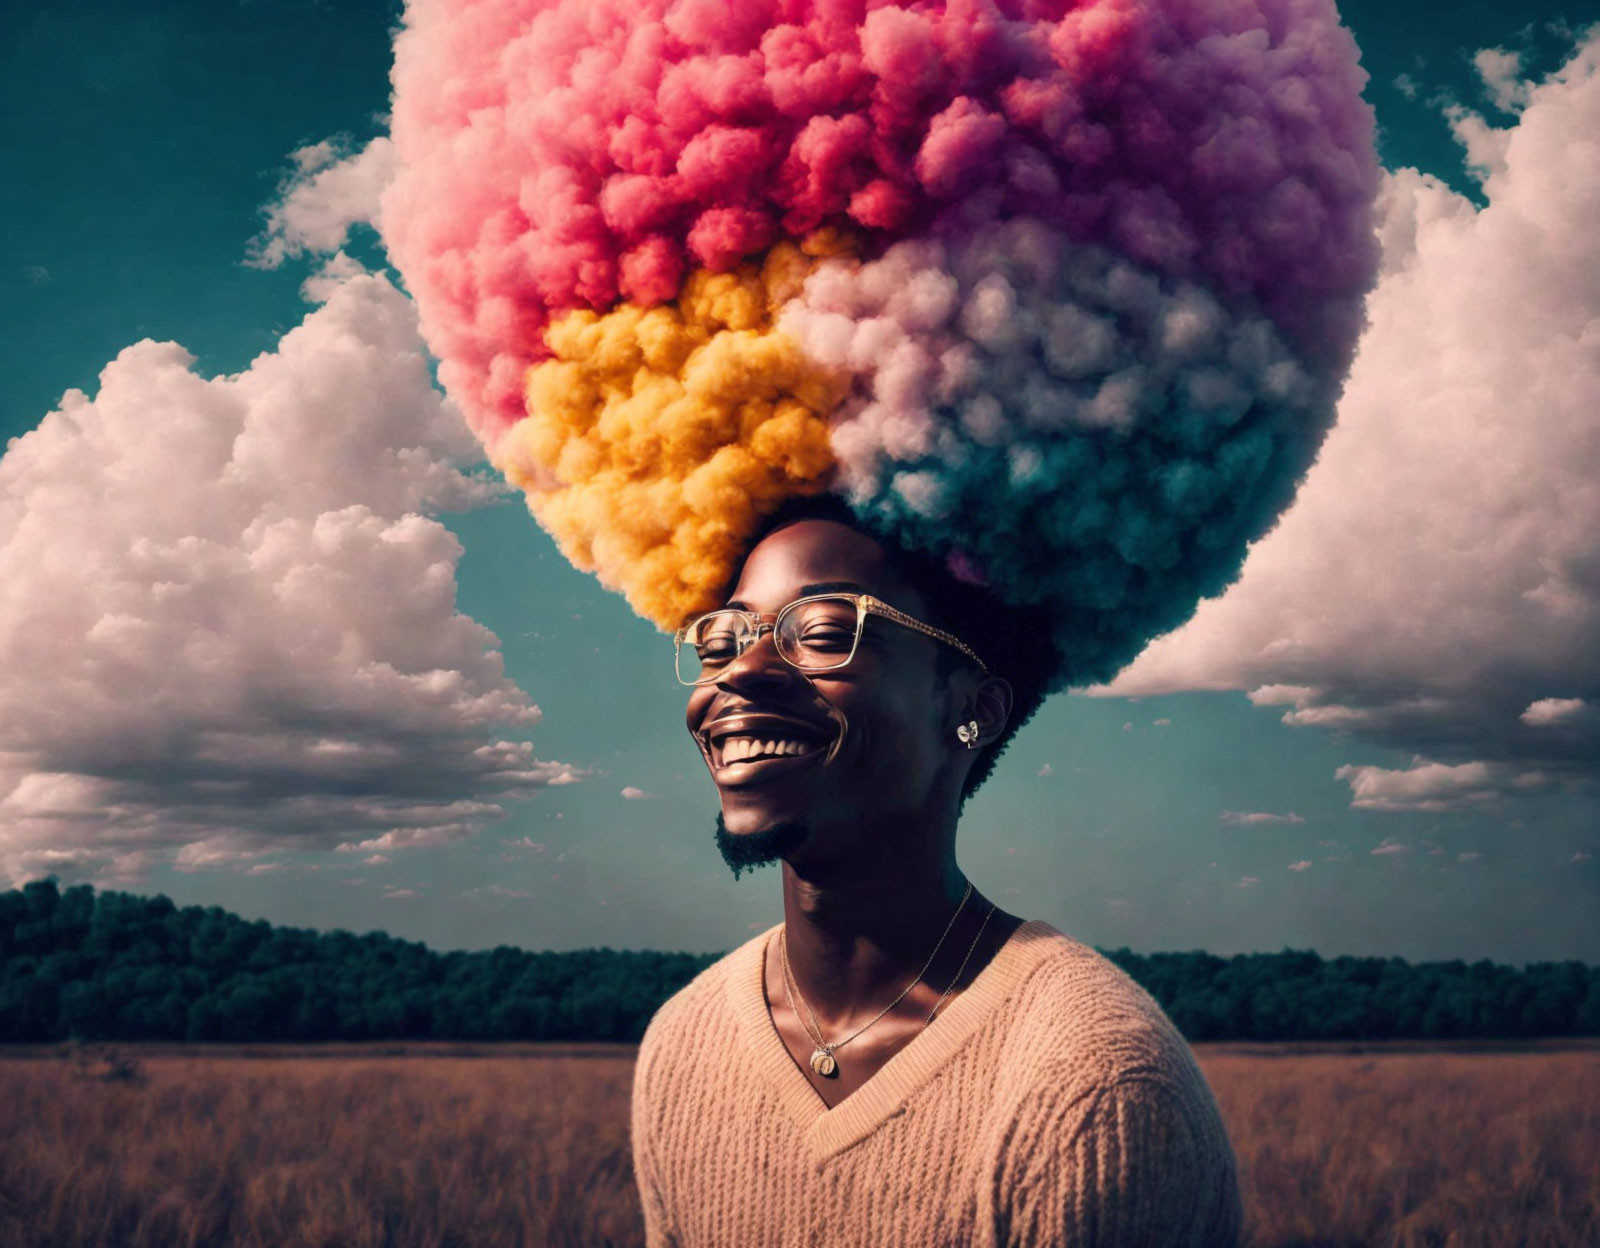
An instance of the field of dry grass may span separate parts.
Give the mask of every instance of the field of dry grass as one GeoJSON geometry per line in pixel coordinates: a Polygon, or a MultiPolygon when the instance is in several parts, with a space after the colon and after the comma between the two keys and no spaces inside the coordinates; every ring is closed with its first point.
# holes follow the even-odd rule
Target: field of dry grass
{"type": "Polygon", "coordinates": [[[1240,1158],[1241,1176],[1252,1244],[1265,1248],[1563,1248],[1600,1245],[1600,1048],[1527,1052],[1397,1051],[1274,1054],[1214,1045],[1200,1054],[1240,1158]]]}
{"type": "Polygon", "coordinates": [[[633,1061],[630,1049],[599,1056],[234,1056],[210,1057],[139,1055],[142,1078],[104,1079],[59,1060],[0,1060],[0,1244],[7,1248],[497,1248],[527,1245],[592,1248],[643,1242],[628,1145],[628,1105],[633,1061]]]}
{"type": "MultiPolygon", "coordinates": [[[[642,1238],[626,1139],[631,1050],[591,1048],[407,1052],[245,1050],[222,1053],[126,1050],[122,1069],[96,1055],[0,1054],[0,1248],[221,1248],[488,1248],[503,1245],[637,1246],[642,1238]]],[[[1436,1245],[1442,1248],[1537,1248],[1600,1244],[1600,1048],[1522,1052],[1283,1052],[1216,1046],[1200,1050],[1240,1156],[1253,1244],[1261,1248],[1436,1245]]]]}

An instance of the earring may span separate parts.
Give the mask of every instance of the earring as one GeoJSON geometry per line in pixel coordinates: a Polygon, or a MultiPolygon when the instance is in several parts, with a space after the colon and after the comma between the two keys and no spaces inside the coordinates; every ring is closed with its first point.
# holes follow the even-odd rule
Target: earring
{"type": "Polygon", "coordinates": [[[956,732],[959,739],[966,745],[969,750],[979,748],[979,724],[974,720],[958,726],[956,732]]]}

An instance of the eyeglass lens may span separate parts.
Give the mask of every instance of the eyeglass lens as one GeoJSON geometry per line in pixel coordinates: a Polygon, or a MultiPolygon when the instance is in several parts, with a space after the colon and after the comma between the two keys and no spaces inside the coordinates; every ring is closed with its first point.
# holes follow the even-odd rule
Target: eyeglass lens
{"type": "MultiPolygon", "coordinates": [[[[825,670],[845,665],[852,658],[858,633],[856,600],[846,597],[820,597],[788,604],[779,614],[774,629],[775,646],[781,658],[802,671],[825,670]]],[[[677,651],[678,676],[682,682],[692,684],[710,680],[754,643],[757,633],[748,615],[734,610],[712,612],[692,624],[677,651]]]]}

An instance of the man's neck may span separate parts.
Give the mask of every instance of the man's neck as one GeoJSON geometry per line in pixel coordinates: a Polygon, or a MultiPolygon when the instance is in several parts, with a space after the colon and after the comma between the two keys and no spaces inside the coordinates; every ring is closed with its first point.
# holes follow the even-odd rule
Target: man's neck
{"type": "Polygon", "coordinates": [[[956,864],[952,845],[922,855],[886,854],[854,871],[840,867],[808,874],[804,865],[783,864],[786,955],[796,984],[827,1036],[871,1018],[918,976],[938,948],[937,964],[944,966],[953,947],[967,948],[988,905],[975,892],[961,905],[969,883],[956,864]]]}

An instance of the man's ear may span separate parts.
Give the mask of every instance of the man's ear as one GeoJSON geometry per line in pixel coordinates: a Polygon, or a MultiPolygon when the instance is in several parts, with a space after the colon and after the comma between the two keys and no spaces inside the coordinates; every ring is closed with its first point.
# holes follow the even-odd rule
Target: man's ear
{"type": "Polygon", "coordinates": [[[1001,677],[990,675],[983,678],[969,703],[969,711],[966,718],[977,722],[979,729],[979,747],[985,747],[992,744],[1002,733],[1009,719],[1013,702],[1013,691],[1008,681],[1001,677]]]}

